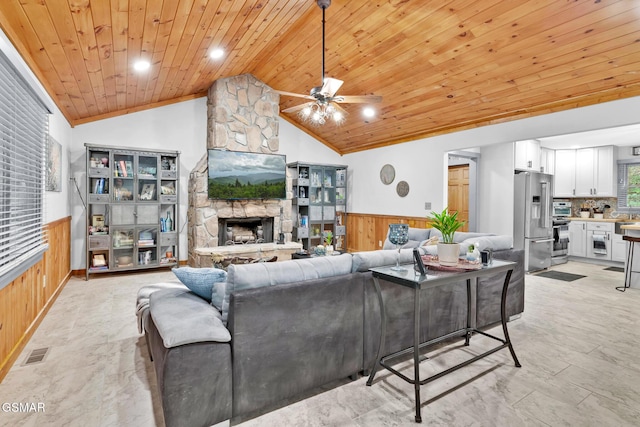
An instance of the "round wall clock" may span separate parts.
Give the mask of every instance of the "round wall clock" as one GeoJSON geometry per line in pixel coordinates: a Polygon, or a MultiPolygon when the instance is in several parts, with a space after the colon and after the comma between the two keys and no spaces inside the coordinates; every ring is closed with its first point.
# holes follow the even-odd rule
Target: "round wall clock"
{"type": "Polygon", "coordinates": [[[393,166],[389,164],[386,164],[381,168],[380,173],[380,179],[383,184],[388,185],[392,183],[394,181],[395,177],[395,170],[393,166]]]}
{"type": "Polygon", "coordinates": [[[407,182],[405,181],[401,181],[397,184],[396,189],[397,193],[400,197],[404,197],[408,194],[409,190],[409,186],[407,182]]]}

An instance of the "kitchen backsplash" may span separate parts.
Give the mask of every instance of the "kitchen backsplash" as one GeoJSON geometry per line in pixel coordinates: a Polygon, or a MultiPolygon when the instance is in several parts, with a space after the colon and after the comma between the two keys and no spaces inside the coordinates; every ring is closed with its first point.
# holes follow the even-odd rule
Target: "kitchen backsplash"
{"type": "MultiPolygon", "coordinates": [[[[580,217],[580,208],[583,206],[590,208],[591,214],[590,216],[593,217],[594,207],[604,213],[604,218],[612,218],[611,213],[614,212],[614,217],[617,209],[617,198],[573,198],[569,200],[572,202],[572,217],[580,217]]],[[[626,214],[620,214],[618,218],[626,217],[626,214]]],[[[567,198],[562,200],[568,200],[567,198]]]]}

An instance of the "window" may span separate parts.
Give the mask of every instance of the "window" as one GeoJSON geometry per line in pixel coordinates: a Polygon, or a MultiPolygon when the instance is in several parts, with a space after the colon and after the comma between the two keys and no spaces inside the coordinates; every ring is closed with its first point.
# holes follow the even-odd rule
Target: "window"
{"type": "Polygon", "coordinates": [[[9,283],[40,259],[46,247],[46,239],[44,235],[44,166],[46,143],[48,132],[48,110],[11,64],[4,54],[0,51],[0,288],[9,283]]]}
{"type": "Polygon", "coordinates": [[[622,160],[618,161],[618,210],[625,212],[640,212],[640,163],[636,160],[631,159],[629,160],[622,160]]]}

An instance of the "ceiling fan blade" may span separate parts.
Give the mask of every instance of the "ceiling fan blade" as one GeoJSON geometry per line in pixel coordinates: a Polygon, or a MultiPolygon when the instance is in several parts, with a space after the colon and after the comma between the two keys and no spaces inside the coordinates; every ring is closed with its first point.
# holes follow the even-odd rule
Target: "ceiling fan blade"
{"type": "Polygon", "coordinates": [[[281,111],[283,113],[291,113],[299,111],[306,107],[308,105],[313,104],[311,103],[306,103],[298,105],[291,107],[290,107],[281,111]]]}
{"type": "Polygon", "coordinates": [[[378,103],[382,101],[382,96],[372,95],[350,95],[352,96],[346,95],[348,96],[338,96],[333,99],[333,101],[341,103],[378,103]]]}
{"type": "Polygon", "coordinates": [[[342,85],[344,81],[328,77],[325,79],[320,93],[326,97],[333,97],[342,85]]]}
{"type": "Polygon", "coordinates": [[[273,89],[273,91],[281,95],[303,98],[308,99],[316,99],[309,95],[295,93],[284,91],[273,89]]]}

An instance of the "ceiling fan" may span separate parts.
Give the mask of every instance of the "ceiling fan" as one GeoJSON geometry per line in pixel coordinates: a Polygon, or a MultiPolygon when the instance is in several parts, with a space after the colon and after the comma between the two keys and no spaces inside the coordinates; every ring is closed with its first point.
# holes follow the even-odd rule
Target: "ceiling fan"
{"type": "Polygon", "coordinates": [[[325,10],[331,5],[331,0],[316,0],[317,4],[322,10],[322,85],[313,87],[308,95],[276,90],[274,91],[282,95],[303,98],[312,100],[313,101],[285,109],[282,113],[287,113],[298,112],[300,117],[314,125],[324,125],[328,118],[339,124],[344,120],[347,113],[338,103],[377,103],[382,100],[382,96],[370,95],[349,95],[351,96],[335,95],[344,82],[341,80],[329,77],[325,77],[325,10]]]}

